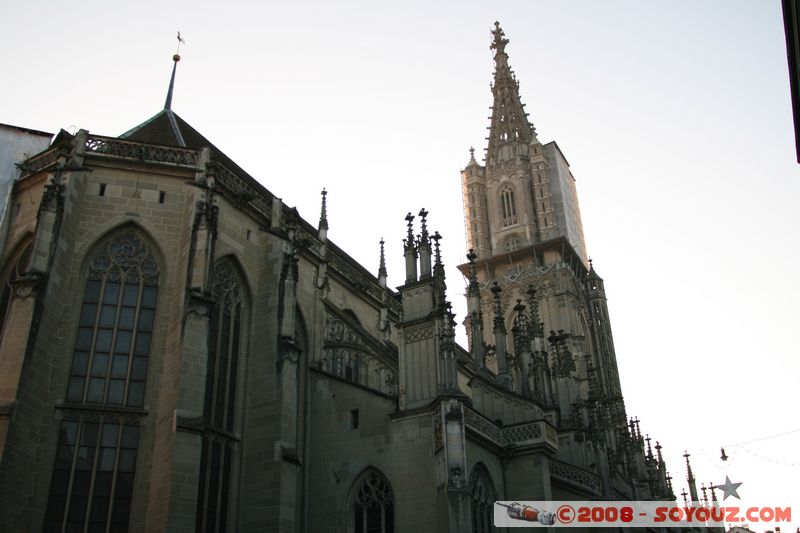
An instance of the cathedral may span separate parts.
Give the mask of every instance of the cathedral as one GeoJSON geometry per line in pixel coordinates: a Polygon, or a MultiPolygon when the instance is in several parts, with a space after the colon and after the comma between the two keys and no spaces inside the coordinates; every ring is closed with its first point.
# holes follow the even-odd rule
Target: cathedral
{"type": "Polygon", "coordinates": [[[172,83],[163,110],[118,137],[62,130],[43,150],[18,162],[8,195],[8,218],[0,265],[0,530],[12,532],[81,532],[482,533],[492,531],[495,500],[675,500],[661,450],[625,412],[604,287],[586,252],[575,181],[557,143],[541,143],[524,107],[506,49],[509,42],[496,22],[490,43],[495,63],[490,131],[483,163],[472,154],[461,175],[469,253],[459,268],[467,279],[466,348],[455,342],[457,327],[443,267],[438,233],[429,231],[425,209],[408,214],[403,248],[381,244],[377,272],[358,264],[327,236],[326,191],[322,191],[319,220],[307,221],[172,111],[172,83]],[[405,283],[395,289],[387,286],[386,253],[405,257],[405,283]]]}

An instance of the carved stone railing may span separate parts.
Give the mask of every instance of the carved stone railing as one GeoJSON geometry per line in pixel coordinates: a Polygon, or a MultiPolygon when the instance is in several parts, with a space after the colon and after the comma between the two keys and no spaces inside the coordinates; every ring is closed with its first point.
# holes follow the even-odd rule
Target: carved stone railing
{"type": "Polygon", "coordinates": [[[196,167],[199,159],[199,151],[175,147],[169,147],[129,141],[101,136],[90,135],[86,137],[85,148],[86,155],[91,155],[130,160],[134,161],[167,164],[182,167],[196,167]]]}
{"type": "MultiPolygon", "coordinates": [[[[355,262],[333,243],[329,243],[328,254],[329,264],[335,271],[355,285],[360,290],[373,298],[379,302],[383,302],[383,294],[384,290],[377,283],[377,279],[367,271],[357,267],[355,262]]],[[[386,300],[386,304],[390,311],[398,316],[401,313],[402,309],[400,302],[395,299],[390,292],[386,300]]]]}
{"type": "Polygon", "coordinates": [[[553,459],[549,460],[549,472],[551,477],[565,481],[578,486],[598,496],[602,493],[602,486],[600,477],[590,472],[578,467],[553,459]]]}
{"type": "MultiPolygon", "coordinates": [[[[160,146],[95,135],[88,135],[84,147],[87,155],[142,162],[165,164],[187,168],[196,168],[199,164],[199,151],[182,148],[160,146]]],[[[215,186],[228,192],[236,201],[251,208],[262,217],[265,224],[271,219],[272,207],[272,195],[262,187],[256,186],[229,168],[212,156],[214,163],[215,186]]],[[[363,268],[358,268],[353,260],[331,242],[329,248],[329,263],[334,270],[357,286],[362,291],[379,302],[383,301],[383,289],[378,286],[376,278],[363,268]]],[[[390,291],[386,303],[390,310],[396,315],[401,314],[401,306],[390,291]]],[[[300,225],[301,236],[313,242],[318,237],[300,225]]],[[[42,162],[36,161],[37,166],[41,166],[42,162]]]]}
{"type": "Polygon", "coordinates": [[[31,173],[37,172],[46,168],[56,163],[62,154],[59,150],[51,148],[29,158],[18,165],[18,168],[21,178],[31,173]]]}
{"type": "Polygon", "coordinates": [[[550,447],[555,451],[558,447],[556,430],[544,420],[540,420],[504,427],[500,427],[471,409],[465,409],[465,421],[468,428],[500,446],[509,446],[520,447],[544,444],[550,447]]]}
{"type": "Polygon", "coordinates": [[[468,429],[470,429],[498,445],[504,445],[504,441],[501,429],[492,422],[480,415],[470,409],[464,409],[465,419],[465,423],[468,429]]]}
{"type": "Polygon", "coordinates": [[[543,441],[543,431],[541,422],[531,422],[529,423],[519,424],[502,429],[503,438],[505,442],[520,445],[539,442],[543,441]]]}
{"type": "Polygon", "coordinates": [[[270,193],[264,190],[260,190],[247,182],[247,181],[230,170],[222,164],[217,162],[214,169],[215,185],[224,189],[231,193],[238,201],[251,207],[263,217],[265,221],[270,219],[272,211],[272,199],[270,193]]]}

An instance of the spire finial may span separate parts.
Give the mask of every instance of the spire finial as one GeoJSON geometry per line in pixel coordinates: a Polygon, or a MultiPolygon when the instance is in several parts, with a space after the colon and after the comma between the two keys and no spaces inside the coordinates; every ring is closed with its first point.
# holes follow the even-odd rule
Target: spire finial
{"type": "Polygon", "coordinates": [[[324,187],[321,192],[321,198],[322,196],[321,205],[321,212],[319,224],[319,229],[328,229],[327,210],[327,203],[326,198],[328,193],[324,187]]]}
{"type": "Polygon", "coordinates": [[[513,309],[516,313],[513,321],[512,330],[516,349],[518,354],[526,349],[525,345],[528,345],[530,331],[528,318],[525,313],[526,308],[521,299],[517,299],[516,304],[513,309]]]}
{"type": "Polygon", "coordinates": [[[407,222],[407,237],[405,240],[405,250],[410,251],[416,252],[415,239],[413,233],[413,221],[415,217],[410,212],[406,215],[405,219],[407,222]]]}
{"type": "Polygon", "coordinates": [[[498,283],[495,281],[490,290],[492,292],[494,299],[494,329],[495,333],[501,332],[505,334],[506,330],[503,315],[502,303],[500,295],[502,290],[498,283]]]}
{"type": "Polygon", "coordinates": [[[427,222],[426,218],[429,213],[424,207],[418,213],[421,219],[421,241],[427,241],[429,235],[427,227],[427,222]]]}
{"type": "Polygon", "coordinates": [[[178,52],[181,44],[185,44],[185,40],[181,36],[179,31],[177,37],[178,43],[176,52],[173,56],[173,69],[170,80],[167,97],[166,98],[164,108],[166,110],[171,110],[171,106],[173,93],[176,74],[177,63],[179,62],[181,58],[178,52]]]}
{"type": "Polygon", "coordinates": [[[532,335],[536,337],[544,337],[543,323],[539,319],[538,304],[536,298],[536,291],[533,285],[529,285],[527,292],[527,298],[530,315],[530,320],[532,331],[532,335]]]}
{"type": "Polygon", "coordinates": [[[497,50],[497,54],[503,54],[506,44],[508,44],[509,40],[505,38],[505,35],[498,21],[494,21],[495,29],[491,31],[493,38],[493,40],[490,46],[490,49],[497,50]]]}
{"type": "Polygon", "coordinates": [[[385,252],[384,248],[385,242],[382,237],[380,241],[379,240],[380,250],[379,275],[384,277],[387,276],[386,266],[385,261],[385,252]]]}
{"type": "Polygon", "coordinates": [[[439,242],[442,237],[437,230],[435,231],[433,236],[431,237],[434,242],[435,255],[435,259],[436,265],[441,265],[442,263],[441,255],[440,250],[440,244],[439,242]]]}
{"type": "Polygon", "coordinates": [[[690,454],[686,450],[683,456],[684,457],[686,461],[687,471],[687,478],[690,482],[694,482],[694,478],[693,474],[689,460],[690,454]]]}

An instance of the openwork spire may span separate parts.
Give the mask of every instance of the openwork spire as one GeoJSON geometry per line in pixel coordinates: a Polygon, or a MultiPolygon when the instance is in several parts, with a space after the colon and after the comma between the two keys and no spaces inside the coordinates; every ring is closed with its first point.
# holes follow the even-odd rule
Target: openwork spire
{"type": "Polygon", "coordinates": [[[495,29],[491,32],[493,37],[490,49],[495,50],[495,62],[494,81],[492,85],[493,101],[489,138],[486,160],[487,164],[491,165],[523,155],[527,155],[527,146],[536,140],[535,128],[529,122],[519,95],[519,83],[516,78],[508,63],[508,56],[505,51],[506,46],[509,42],[498,22],[495,22],[495,29]]]}

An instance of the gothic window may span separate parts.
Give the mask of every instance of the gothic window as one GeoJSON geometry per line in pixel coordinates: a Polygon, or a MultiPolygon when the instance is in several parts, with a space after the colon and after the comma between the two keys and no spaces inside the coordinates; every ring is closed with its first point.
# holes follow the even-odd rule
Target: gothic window
{"type": "Polygon", "coordinates": [[[344,374],[343,376],[345,379],[354,383],[359,383],[360,369],[361,363],[360,358],[360,354],[346,351],[344,356],[345,362],[344,374]]]}
{"type": "Polygon", "coordinates": [[[11,306],[12,294],[12,282],[22,277],[28,265],[33,247],[31,242],[25,248],[18,258],[13,267],[9,273],[0,293],[0,339],[2,339],[2,334],[7,316],[11,306]]]}
{"type": "Polygon", "coordinates": [[[472,533],[488,533],[494,530],[493,525],[493,506],[497,498],[491,478],[485,466],[481,463],[477,463],[473,468],[469,482],[471,504],[472,528],[472,533]]]}
{"type": "Polygon", "coordinates": [[[392,490],[387,479],[377,471],[371,469],[357,479],[355,492],[352,505],[353,529],[354,533],[394,533],[394,499],[392,490]]]}
{"type": "Polygon", "coordinates": [[[127,531],[128,527],[141,420],[159,280],[159,269],[146,243],[134,232],[124,232],[92,255],[81,307],[62,421],[60,425],[57,449],[43,531],[127,531]]]}
{"type": "Polygon", "coordinates": [[[517,223],[517,216],[515,202],[514,191],[510,185],[506,185],[501,192],[501,201],[502,223],[503,226],[508,226],[517,223]]]}
{"type": "Polygon", "coordinates": [[[237,440],[234,434],[235,406],[242,323],[243,301],[242,289],[230,261],[224,259],[216,263],[213,274],[212,291],[214,303],[210,312],[208,358],[204,411],[206,431],[202,442],[196,522],[196,531],[206,533],[227,531],[229,493],[233,459],[233,448],[237,440]]]}

